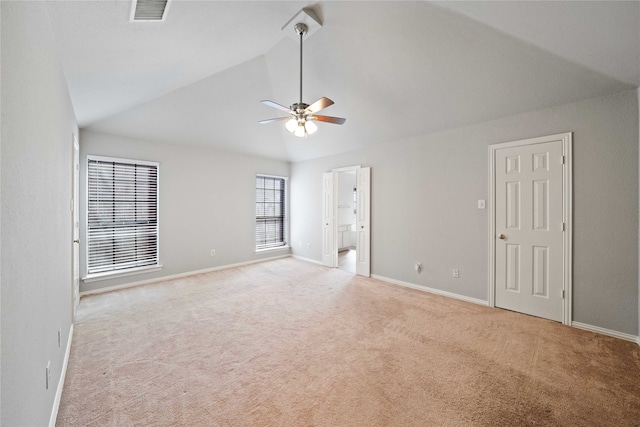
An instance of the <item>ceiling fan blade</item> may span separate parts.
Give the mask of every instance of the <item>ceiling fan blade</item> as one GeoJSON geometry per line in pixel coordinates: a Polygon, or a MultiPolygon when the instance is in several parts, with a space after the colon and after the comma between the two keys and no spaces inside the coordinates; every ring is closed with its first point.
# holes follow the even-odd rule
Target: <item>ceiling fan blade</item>
{"type": "Polygon", "coordinates": [[[259,123],[264,124],[266,124],[281,121],[289,120],[292,118],[290,117],[281,117],[277,118],[269,119],[259,121],[259,123]]]}
{"type": "Polygon", "coordinates": [[[261,100],[263,101],[259,101],[264,104],[283,111],[287,112],[291,114],[294,114],[294,112],[290,109],[289,108],[269,100],[261,100]]]}
{"type": "Polygon", "coordinates": [[[314,113],[321,110],[326,108],[334,104],[334,102],[328,98],[324,97],[322,97],[317,101],[312,104],[305,109],[306,114],[307,113],[314,113]]]}
{"type": "Polygon", "coordinates": [[[314,120],[322,122],[326,122],[329,123],[342,125],[347,120],[344,118],[335,117],[329,116],[317,115],[313,115],[306,118],[309,120],[314,120]]]}

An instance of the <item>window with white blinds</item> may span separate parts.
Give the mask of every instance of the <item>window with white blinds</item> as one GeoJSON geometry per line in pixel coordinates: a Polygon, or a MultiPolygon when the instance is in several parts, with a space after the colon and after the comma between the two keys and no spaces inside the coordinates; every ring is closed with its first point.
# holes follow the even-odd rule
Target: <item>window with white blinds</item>
{"type": "Polygon", "coordinates": [[[158,163],[96,157],[88,156],[87,238],[87,276],[122,272],[159,265],[158,206],[158,163]]]}
{"type": "Polygon", "coordinates": [[[286,214],[286,188],[287,178],[261,175],[256,175],[256,250],[274,248],[287,245],[286,214]]]}

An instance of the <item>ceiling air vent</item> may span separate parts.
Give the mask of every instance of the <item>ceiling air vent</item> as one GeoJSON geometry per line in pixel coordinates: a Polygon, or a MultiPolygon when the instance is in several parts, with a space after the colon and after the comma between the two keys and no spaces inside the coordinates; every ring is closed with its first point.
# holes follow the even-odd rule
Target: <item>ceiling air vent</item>
{"type": "Polygon", "coordinates": [[[148,22],[161,22],[165,20],[170,0],[133,0],[131,15],[131,21],[148,22]]]}

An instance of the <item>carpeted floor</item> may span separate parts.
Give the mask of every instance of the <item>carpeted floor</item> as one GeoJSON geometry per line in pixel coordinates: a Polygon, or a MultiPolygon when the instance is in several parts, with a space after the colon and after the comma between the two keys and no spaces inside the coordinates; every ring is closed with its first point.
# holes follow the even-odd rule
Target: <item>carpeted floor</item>
{"type": "Polygon", "coordinates": [[[596,426],[640,426],[640,347],[636,344],[568,327],[550,321],[416,291],[289,258],[275,260],[81,299],[65,385],[56,425],[60,426],[521,426],[525,425],[596,426]]]}

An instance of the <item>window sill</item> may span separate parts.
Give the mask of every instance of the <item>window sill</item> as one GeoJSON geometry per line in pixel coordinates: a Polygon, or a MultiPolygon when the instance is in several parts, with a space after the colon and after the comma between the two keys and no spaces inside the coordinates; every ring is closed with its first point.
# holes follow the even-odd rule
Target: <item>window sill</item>
{"type": "Polygon", "coordinates": [[[284,246],[280,246],[272,248],[260,249],[256,249],[255,252],[257,254],[273,252],[280,251],[287,251],[291,249],[292,248],[288,245],[284,246]]]}
{"type": "Polygon", "coordinates": [[[159,264],[157,265],[143,267],[121,271],[100,273],[88,275],[82,278],[83,283],[87,283],[105,280],[122,277],[140,274],[153,272],[161,270],[163,266],[159,264]]]}

